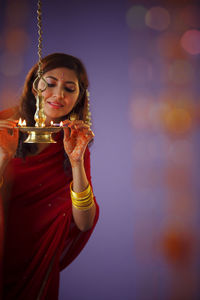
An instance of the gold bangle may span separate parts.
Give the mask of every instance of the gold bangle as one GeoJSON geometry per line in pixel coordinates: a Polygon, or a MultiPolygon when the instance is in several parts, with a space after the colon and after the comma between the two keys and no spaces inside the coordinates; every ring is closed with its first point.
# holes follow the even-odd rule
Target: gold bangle
{"type": "Polygon", "coordinates": [[[79,199],[85,197],[90,193],[91,189],[90,184],[88,186],[84,191],[77,193],[72,190],[73,180],[70,184],[70,190],[71,194],[73,197],[74,198],[79,199]]]}
{"type": "Polygon", "coordinates": [[[90,202],[90,204],[88,204],[85,206],[80,206],[76,205],[72,200],[72,204],[76,209],[80,210],[84,210],[84,211],[89,209],[94,205],[94,201],[90,202]]]}
{"type": "Polygon", "coordinates": [[[84,207],[80,206],[82,207],[74,205],[73,201],[72,204],[76,209],[84,211],[89,210],[94,204],[94,200],[91,204],[84,207]]]}
{"type": "Polygon", "coordinates": [[[3,186],[4,180],[2,175],[0,183],[0,188],[3,186]]]}
{"type": "Polygon", "coordinates": [[[80,210],[87,210],[93,206],[94,204],[94,202],[92,190],[90,184],[84,191],[79,193],[75,193],[72,189],[72,183],[71,181],[70,188],[70,192],[72,203],[72,205],[76,208],[80,210]]]}

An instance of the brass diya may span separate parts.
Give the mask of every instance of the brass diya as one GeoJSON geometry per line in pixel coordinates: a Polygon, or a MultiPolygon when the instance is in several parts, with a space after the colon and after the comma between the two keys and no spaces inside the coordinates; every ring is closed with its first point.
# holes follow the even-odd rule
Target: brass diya
{"type": "Polygon", "coordinates": [[[33,85],[34,90],[37,92],[36,101],[36,111],[34,117],[35,122],[35,126],[33,127],[27,127],[24,122],[19,122],[18,125],[19,130],[28,134],[28,136],[24,143],[56,143],[52,136],[53,133],[56,133],[60,131],[62,127],[62,123],[60,124],[53,124],[52,122],[52,126],[46,127],[45,124],[46,116],[44,112],[44,97],[42,96],[42,92],[46,89],[47,85],[46,80],[42,77],[37,77],[34,82],[33,85]],[[45,82],[45,86],[43,90],[39,89],[38,91],[37,86],[37,85],[40,79],[44,81],[45,82]]]}
{"type": "Polygon", "coordinates": [[[42,45],[42,39],[41,16],[41,1],[39,0],[38,1],[37,17],[38,23],[37,22],[38,28],[38,56],[39,56],[37,76],[33,83],[33,87],[37,94],[36,97],[36,111],[34,117],[35,122],[35,126],[33,127],[27,127],[26,124],[26,120],[22,123],[19,122],[17,127],[20,131],[28,134],[28,136],[24,143],[56,143],[51,134],[59,132],[62,128],[60,124],[52,124],[52,126],[46,127],[45,124],[46,116],[44,112],[44,98],[42,94],[43,91],[45,91],[48,85],[42,75],[43,74],[42,67],[41,55],[42,45]],[[44,88],[42,89],[38,89],[38,84],[41,79],[45,84],[44,88]]]}

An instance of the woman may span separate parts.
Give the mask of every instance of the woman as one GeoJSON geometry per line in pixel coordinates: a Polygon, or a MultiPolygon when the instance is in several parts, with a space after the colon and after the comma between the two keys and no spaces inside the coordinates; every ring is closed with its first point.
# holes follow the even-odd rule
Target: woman
{"type": "MultiPolygon", "coordinates": [[[[26,119],[27,126],[35,126],[34,116],[36,108],[33,83],[37,75],[37,65],[32,68],[27,76],[19,107],[14,108],[10,111],[2,112],[0,116],[0,155],[1,209],[0,216],[4,215],[4,222],[0,222],[1,228],[0,237],[4,234],[3,261],[3,299],[44,299],[53,300],[58,298],[59,272],[69,264],[82,250],[90,236],[98,219],[98,207],[92,193],[90,171],[90,155],[88,146],[94,135],[86,123],[88,102],[87,92],[88,82],[86,71],[79,59],[69,55],[57,53],[46,56],[42,61],[43,65],[43,76],[47,83],[47,89],[43,91],[44,101],[44,111],[46,115],[46,126],[50,125],[52,121],[56,123],[63,121],[63,131],[55,135],[56,144],[29,144],[23,143],[25,136],[15,128],[18,118],[26,119]],[[70,121],[72,115],[76,116],[76,120],[70,121]]],[[[40,80],[38,84],[38,89],[43,89],[44,81],[40,80]]]]}

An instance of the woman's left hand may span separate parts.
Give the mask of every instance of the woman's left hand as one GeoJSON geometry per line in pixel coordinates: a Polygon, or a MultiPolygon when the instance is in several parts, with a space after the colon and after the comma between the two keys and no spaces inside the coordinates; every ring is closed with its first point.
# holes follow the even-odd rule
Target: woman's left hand
{"type": "Polygon", "coordinates": [[[77,120],[73,121],[65,120],[67,121],[63,121],[64,139],[63,138],[64,148],[69,158],[72,167],[76,166],[78,164],[83,161],[85,150],[89,142],[93,139],[94,135],[94,134],[88,125],[83,122],[82,120],[77,120]]]}

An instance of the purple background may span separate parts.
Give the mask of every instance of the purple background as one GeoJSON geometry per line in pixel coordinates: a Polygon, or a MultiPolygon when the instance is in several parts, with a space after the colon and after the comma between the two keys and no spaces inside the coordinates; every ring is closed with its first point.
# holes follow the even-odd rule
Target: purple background
{"type": "MultiPolygon", "coordinates": [[[[198,299],[199,289],[195,283],[199,279],[198,262],[197,254],[199,249],[199,227],[198,200],[188,204],[188,209],[191,213],[190,218],[174,210],[173,203],[169,195],[171,191],[165,180],[167,166],[171,164],[165,151],[171,139],[162,129],[155,131],[147,127],[143,132],[137,126],[133,126],[131,116],[131,103],[137,100],[139,94],[148,99],[159,97],[159,92],[167,88],[171,88],[170,84],[163,82],[160,73],[164,66],[166,58],[162,52],[159,54],[154,50],[155,40],[159,34],[153,30],[142,27],[139,20],[134,29],[130,30],[126,20],[128,9],[133,5],[142,5],[147,9],[154,5],[163,5],[170,10],[172,15],[178,13],[183,5],[177,1],[141,1],[107,0],[100,1],[84,0],[66,1],[62,0],[52,1],[42,0],[43,16],[43,56],[55,52],[64,52],[79,57],[84,63],[88,72],[90,84],[91,106],[95,141],[91,148],[91,169],[94,192],[100,207],[100,219],[90,240],[80,255],[61,275],[59,300],[84,300],[134,300],[166,300],[188,300],[198,299]],[[180,258],[185,244],[181,237],[186,237],[186,245],[188,242],[185,227],[189,230],[189,238],[194,236],[195,242],[191,242],[193,250],[187,253],[194,258],[183,268],[173,263],[173,257],[184,266],[180,258]],[[181,235],[180,230],[174,240],[164,240],[169,224],[186,224],[181,235]],[[144,70],[135,68],[131,69],[138,57],[146,59],[138,66],[143,66],[144,70]],[[149,62],[151,80],[149,81],[145,62],[149,62]],[[186,281],[191,288],[185,293],[184,288],[186,281]],[[147,150],[151,148],[150,157],[147,150]]],[[[21,51],[23,58],[23,66],[19,74],[11,76],[1,73],[0,85],[2,96],[1,109],[14,104],[20,92],[26,73],[33,64],[37,62],[37,52],[36,1],[15,1],[20,9],[9,11],[8,8],[14,1],[2,1],[0,22],[2,33],[0,41],[0,66],[2,71],[4,56],[4,36],[7,28],[17,25],[25,29],[30,38],[24,51],[21,51]],[[17,22],[12,11],[19,17],[17,22]],[[9,22],[9,14],[14,17],[9,22]],[[19,10],[23,12],[20,18],[19,10]],[[3,95],[3,89],[8,92],[3,95]]],[[[188,167],[193,181],[190,186],[197,198],[199,188],[195,177],[199,172],[194,162],[188,167]]],[[[196,77],[188,88],[196,94],[198,104],[199,71],[196,67],[196,77]]],[[[197,147],[199,127],[197,124],[189,138],[197,147]]],[[[192,57],[188,55],[186,60],[199,67],[199,56],[192,57]]],[[[146,116],[143,112],[140,122],[135,124],[145,124],[146,116]]],[[[197,150],[194,157],[199,165],[197,150]]],[[[168,30],[172,33],[174,29],[172,25],[168,30]]],[[[159,107],[160,102],[153,108],[159,107]]],[[[176,88],[182,90],[183,86],[176,88]]]]}

